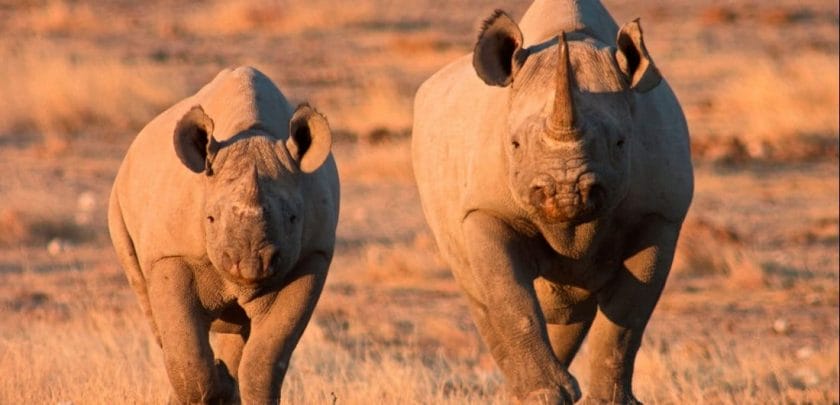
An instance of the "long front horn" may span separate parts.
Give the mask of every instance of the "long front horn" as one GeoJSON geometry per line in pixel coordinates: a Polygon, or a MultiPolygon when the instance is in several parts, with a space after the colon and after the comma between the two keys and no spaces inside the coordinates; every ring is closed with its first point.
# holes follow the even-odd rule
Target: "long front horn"
{"type": "Polygon", "coordinates": [[[572,90],[572,82],[568,46],[565,35],[562,31],[558,38],[558,55],[555,100],[550,120],[551,124],[550,136],[559,141],[573,141],[578,140],[580,136],[580,132],[575,120],[575,115],[572,90]]]}

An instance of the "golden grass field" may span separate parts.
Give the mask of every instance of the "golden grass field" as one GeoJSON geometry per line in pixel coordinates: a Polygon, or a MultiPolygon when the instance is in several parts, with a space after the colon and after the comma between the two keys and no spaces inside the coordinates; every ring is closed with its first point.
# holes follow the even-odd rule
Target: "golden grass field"
{"type": "MultiPolygon", "coordinates": [[[[420,209],[409,160],[412,95],[419,84],[440,67],[470,50],[481,20],[499,6],[520,17],[530,1],[458,1],[320,0],[148,1],[0,0],[0,371],[0,404],[100,404],[165,402],[169,390],[161,356],[112,251],[106,225],[106,201],[117,168],[131,139],[153,116],[207,82],[223,67],[250,64],[266,72],[293,101],[308,100],[329,117],[335,133],[343,196],[336,257],[318,308],[296,351],[283,388],[284,402],[294,404],[418,404],[509,403],[500,374],[473,325],[461,293],[439,256],[420,209]]],[[[838,3],[815,0],[716,0],[705,2],[603,0],[620,23],[641,16],[648,49],[682,101],[690,125],[697,179],[696,194],[669,283],[649,326],[636,366],[635,391],[648,404],[710,403],[714,404],[839,403],[838,186],[838,3]]],[[[585,345],[571,369],[586,389],[588,356],[585,345]]]]}

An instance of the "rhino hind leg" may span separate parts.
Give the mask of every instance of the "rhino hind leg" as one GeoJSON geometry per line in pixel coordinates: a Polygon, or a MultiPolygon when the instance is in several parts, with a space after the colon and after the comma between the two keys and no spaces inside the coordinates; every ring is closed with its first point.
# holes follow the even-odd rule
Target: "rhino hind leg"
{"type": "Polygon", "coordinates": [[[159,332],[151,313],[149,298],[146,286],[146,282],[139,264],[134,244],[129,234],[124,221],[122,211],[116,193],[112,191],[109,201],[108,220],[109,232],[119,261],[134,292],[143,313],[149,323],[150,328],[159,346],[161,344],[159,332]]]}
{"type": "Polygon", "coordinates": [[[234,380],[238,380],[238,370],[242,355],[243,349],[247,341],[247,337],[237,333],[222,333],[210,332],[210,342],[216,361],[217,368],[220,372],[224,371],[228,376],[234,380]]]}

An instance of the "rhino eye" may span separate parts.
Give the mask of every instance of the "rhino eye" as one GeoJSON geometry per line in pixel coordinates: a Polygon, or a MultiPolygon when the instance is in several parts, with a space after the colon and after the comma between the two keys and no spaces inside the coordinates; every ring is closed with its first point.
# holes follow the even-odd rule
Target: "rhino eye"
{"type": "Polygon", "coordinates": [[[212,224],[213,222],[214,224],[215,218],[212,216],[207,216],[207,218],[208,222],[212,224]]]}
{"type": "Polygon", "coordinates": [[[623,139],[619,139],[616,144],[617,147],[621,148],[623,147],[625,143],[625,139],[621,138],[623,139]]]}
{"type": "Polygon", "coordinates": [[[292,215],[289,220],[290,220],[290,223],[294,224],[296,221],[297,217],[294,215],[292,215]]]}
{"type": "Polygon", "coordinates": [[[512,141],[512,145],[514,149],[518,149],[520,146],[519,142],[517,141],[512,141]]]}

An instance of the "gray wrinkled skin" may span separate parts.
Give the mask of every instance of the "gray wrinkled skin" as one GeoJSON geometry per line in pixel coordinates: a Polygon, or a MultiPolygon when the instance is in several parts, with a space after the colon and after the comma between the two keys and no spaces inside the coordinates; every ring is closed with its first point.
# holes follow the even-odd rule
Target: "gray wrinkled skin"
{"type": "Polygon", "coordinates": [[[162,350],[172,388],[171,403],[278,403],[282,381],[293,350],[305,328],[320,295],[333,254],[338,213],[339,187],[336,167],[330,151],[331,135],[325,118],[306,104],[294,110],[269,78],[251,67],[223,71],[196,94],[183,100],[151,121],[135,138],[116,177],[110,200],[109,227],[116,253],[162,350]]]}
{"type": "Polygon", "coordinates": [[[648,55],[638,21],[619,28],[598,0],[537,0],[518,24],[500,12],[488,19],[473,52],[439,71],[423,84],[416,95],[412,149],[414,169],[424,212],[440,249],[469,300],[475,322],[517,400],[527,403],[570,404],[583,398],[584,403],[638,403],[631,388],[635,357],[646,325],[657,302],[669,272],[679,231],[693,195],[693,179],[687,127],[680,105],[648,55]],[[589,387],[582,394],[568,367],[587,333],[591,355],[589,387]]]}

